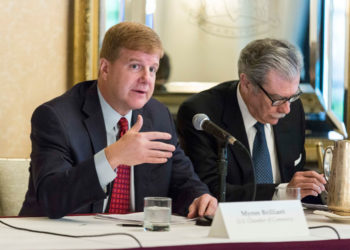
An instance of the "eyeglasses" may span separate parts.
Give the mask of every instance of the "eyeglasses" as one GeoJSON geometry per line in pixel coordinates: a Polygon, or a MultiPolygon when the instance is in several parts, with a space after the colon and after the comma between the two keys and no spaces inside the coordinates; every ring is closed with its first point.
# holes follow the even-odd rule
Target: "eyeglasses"
{"type": "Polygon", "coordinates": [[[299,99],[302,93],[303,93],[299,87],[297,93],[288,98],[287,97],[283,97],[279,99],[273,99],[269,93],[259,84],[256,85],[265,93],[265,94],[271,101],[272,102],[272,106],[278,106],[283,104],[287,102],[291,103],[299,99]]]}

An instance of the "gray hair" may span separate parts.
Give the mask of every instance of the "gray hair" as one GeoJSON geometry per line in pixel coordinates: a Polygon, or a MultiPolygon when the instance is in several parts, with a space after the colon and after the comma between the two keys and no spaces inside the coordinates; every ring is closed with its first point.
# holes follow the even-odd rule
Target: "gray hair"
{"type": "Polygon", "coordinates": [[[238,70],[239,74],[244,73],[246,74],[249,81],[256,85],[256,84],[263,85],[265,82],[265,77],[269,71],[274,70],[287,80],[292,80],[300,73],[303,67],[303,57],[299,50],[292,44],[286,41],[266,38],[257,40],[251,42],[241,51],[238,63],[238,70]]]}

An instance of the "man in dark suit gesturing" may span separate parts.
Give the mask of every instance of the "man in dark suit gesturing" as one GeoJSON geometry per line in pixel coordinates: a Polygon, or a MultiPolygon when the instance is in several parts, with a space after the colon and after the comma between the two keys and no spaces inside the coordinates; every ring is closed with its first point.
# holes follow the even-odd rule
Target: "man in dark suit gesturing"
{"type": "MultiPolygon", "coordinates": [[[[192,124],[192,117],[198,113],[205,113],[212,121],[238,139],[251,153],[257,181],[256,200],[268,200],[272,198],[275,188],[278,184],[301,188],[301,198],[310,195],[316,196],[324,190],[325,180],[323,176],[313,171],[302,171],[305,163],[305,152],[304,148],[305,134],[305,119],[302,104],[299,98],[301,92],[299,88],[300,73],[302,68],[302,57],[300,53],[294,46],[287,42],[273,39],[263,39],[251,42],[241,52],[238,64],[239,81],[233,81],[225,82],[193,96],[183,103],[179,109],[177,121],[180,140],[186,153],[191,159],[198,175],[215,195],[219,195],[219,179],[217,167],[218,147],[216,139],[203,131],[196,131],[192,124]]],[[[239,201],[251,199],[253,190],[253,172],[249,157],[237,144],[228,146],[228,163],[226,201],[239,201]]]]}
{"type": "Polygon", "coordinates": [[[214,215],[217,205],[216,199],[210,195],[207,187],[194,172],[192,165],[179,146],[173,121],[167,108],[152,98],[156,73],[163,51],[160,39],[153,30],[141,24],[125,22],[114,26],[106,33],[101,50],[98,80],[80,83],[61,96],[39,106],[32,115],[32,148],[29,187],[20,215],[27,216],[47,216],[51,218],[57,218],[74,213],[99,213],[103,212],[122,213],[143,210],[143,198],[147,196],[170,196],[173,200],[173,212],[191,216],[214,215]]]}

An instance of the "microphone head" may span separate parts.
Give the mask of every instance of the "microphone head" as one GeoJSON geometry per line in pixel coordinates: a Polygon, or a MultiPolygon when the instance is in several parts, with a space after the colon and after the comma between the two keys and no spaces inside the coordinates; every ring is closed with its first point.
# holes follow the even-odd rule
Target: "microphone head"
{"type": "Polygon", "coordinates": [[[210,120],[208,116],[205,114],[199,113],[195,115],[194,114],[192,121],[194,128],[198,130],[203,130],[202,126],[204,121],[209,120],[210,120]]]}

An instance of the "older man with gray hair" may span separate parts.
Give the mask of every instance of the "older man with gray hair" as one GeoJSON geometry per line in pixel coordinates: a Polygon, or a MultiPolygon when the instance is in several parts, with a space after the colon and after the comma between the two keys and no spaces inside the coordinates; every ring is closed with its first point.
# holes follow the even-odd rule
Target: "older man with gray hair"
{"type": "Polygon", "coordinates": [[[210,120],[228,132],[236,138],[249,150],[252,157],[252,162],[248,154],[240,147],[235,144],[228,146],[227,154],[228,164],[226,182],[226,201],[239,201],[250,200],[256,183],[256,200],[267,200],[272,199],[276,186],[300,187],[302,199],[307,196],[316,196],[325,190],[324,186],[326,182],[323,176],[313,171],[303,171],[305,160],[305,117],[302,104],[299,98],[302,92],[299,87],[300,73],[303,67],[302,55],[293,45],[286,41],[274,39],[261,39],[250,42],[241,52],[238,63],[239,81],[228,81],[193,96],[183,103],[179,110],[177,119],[179,136],[186,154],[190,157],[199,176],[209,187],[212,193],[219,197],[219,175],[217,167],[218,155],[218,141],[212,136],[202,131],[196,131],[192,124],[192,117],[198,113],[207,114],[210,120]]]}

